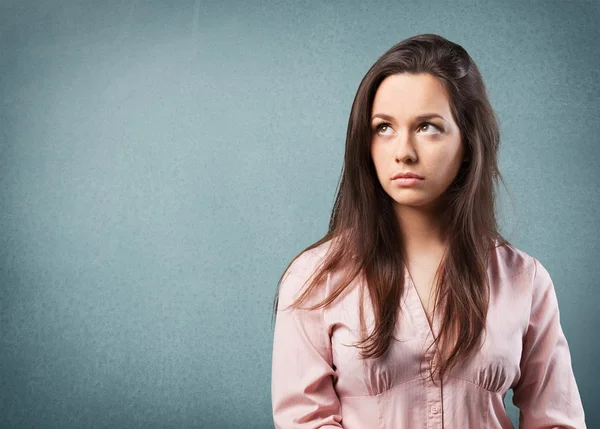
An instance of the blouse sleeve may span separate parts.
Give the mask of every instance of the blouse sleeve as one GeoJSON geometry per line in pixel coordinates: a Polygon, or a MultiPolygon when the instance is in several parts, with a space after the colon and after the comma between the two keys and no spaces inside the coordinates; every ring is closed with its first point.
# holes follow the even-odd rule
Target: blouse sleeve
{"type": "MultiPolygon", "coordinates": [[[[332,366],[332,352],[330,338],[323,320],[323,309],[311,310],[286,308],[299,293],[304,283],[312,273],[311,267],[302,254],[292,265],[281,282],[274,332],[271,391],[273,416],[276,429],[325,429],[344,428],[341,424],[341,409],[339,399],[334,389],[333,380],[337,375],[332,366]]],[[[310,299],[302,303],[302,307],[307,307],[317,302],[310,299]]]]}
{"type": "Polygon", "coordinates": [[[585,429],[584,412],[580,396],[572,368],[569,347],[560,323],[558,303],[552,279],[546,268],[534,257],[534,271],[531,310],[528,328],[524,340],[520,365],[521,377],[513,389],[513,404],[520,409],[519,428],[524,429],[549,428],[559,429],[585,429]]]}

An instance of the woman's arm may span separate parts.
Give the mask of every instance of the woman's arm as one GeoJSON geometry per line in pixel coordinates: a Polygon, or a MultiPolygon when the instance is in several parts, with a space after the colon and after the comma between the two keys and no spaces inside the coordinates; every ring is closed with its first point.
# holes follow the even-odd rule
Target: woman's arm
{"type": "MultiPolygon", "coordinates": [[[[279,294],[279,300],[275,325],[272,364],[272,404],[273,416],[276,429],[335,429],[344,428],[341,424],[341,411],[339,399],[334,389],[333,381],[336,374],[332,367],[332,352],[330,340],[323,318],[323,309],[313,310],[285,309],[299,293],[301,288],[315,268],[303,254],[293,263],[281,284],[279,294]]],[[[303,307],[309,304],[303,303],[303,307]]]]}
{"type": "Polygon", "coordinates": [[[534,258],[534,270],[531,310],[528,329],[524,340],[521,361],[521,376],[517,384],[513,389],[513,402],[520,410],[519,428],[524,429],[546,428],[575,429],[585,429],[584,412],[580,396],[572,368],[569,347],[560,323],[558,303],[553,283],[548,272],[540,262],[534,258]]]}

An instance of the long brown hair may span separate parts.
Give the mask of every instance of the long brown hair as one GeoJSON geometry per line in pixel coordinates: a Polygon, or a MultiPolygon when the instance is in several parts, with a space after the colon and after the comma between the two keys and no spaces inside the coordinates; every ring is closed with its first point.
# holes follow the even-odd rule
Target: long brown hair
{"type": "MultiPolygon", "coordinates": [[[[385,52],[371,67],[362,80],[353,102],[347,129],[344,162],[327,233],[323,238],[306,248],[291,261],[279,280],[272,313],[276,317],[281,282],[292,263],[302,254],[331,240],[327,254],[312,276],[309,286],[291,306],[298,308],[329,273],[339,270],[346,274],[326,299],[308,308],[312,310],[330,305],[349,285],[358,274],[365,275],[362,287],[366,287],[370,296],[376,323],[373,333],[358,342],[361,358],[376,358],[382,356],[388,349],[397,320],[399,304],[405,288],[403,272],[405,261],[402,238],[390,196],[384,191],[377,177],[370,151],[372,134],[370,117],[374,98],[379,85],[388,76],[401,73],[415,74],[428,73],[439,79],[449,94],[452,115],[461,132],[467,162],[463,163],[455,179],[443,195],[444,212],[443,227],[449,243],[437,273],[439,295],[435,300],[434,311],[443,302],[439,336],[433,339],[443,353],[437,368],[441,377],[458,362],[465,359],[479,346],[484,332],[489,298],[487,270],[488,256],[496,241],[501,245],[510,244],[499,233],[495,213],[495,186],[498,180],[505,182],[498,168],[499,128],[497,118],[491,106],[482,77],[476,65],[464,48],[436,34],[421,34],[401,41],[385,52]]],[[[363,299],[359,309],[361,332],[365,332],[363,303],[363,299]]]]}

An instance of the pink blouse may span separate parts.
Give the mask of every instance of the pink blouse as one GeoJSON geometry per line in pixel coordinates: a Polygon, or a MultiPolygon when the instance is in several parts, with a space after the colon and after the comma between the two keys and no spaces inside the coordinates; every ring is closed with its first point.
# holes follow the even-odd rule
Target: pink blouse
{"type": "MultiPolygon", "coordinates": [[[[487,334],[481,350],[471,360],[459,364],[450,371],[450,377],[440,385],[438,376],[435,385],[430,378],[429,365],[436,365],[432,347],[425,353],[432,340],[432,331],[410,275],[404,270],[406,284],[396,331],[388,353],[379,359],[359,360],[357,349],[350,345],[358,340],[358,289],[354,287],[330,306],[316,311],[285,309],[301,291],[302,284],[314,271],[331,241],[302,254],[292,265],[281,284],[274,336],[272,366],[272,410],[276,429],[403,429],[424,428],[479,429],[514,428],[504,408],[503,400],[508,389],[513,389],[513,402],[520,410],[520,428],[586,428],[582,403],[572,368],[569,347],[560,323],[557,297],[549,273],[537,259],[512,246],[497,247],[491,254],[488,269],[491,291],[487,322],[487,334]]],[[[302,306],[318,302],[332,290],[338,275],[330,274],[325,285],[302,306]]],[[[365,320],[370,330],[374,319],[368,293],[365,293],[365,320]]],[[[435,316],[432,329],[437,333],[440,320],[435,316]]]]}

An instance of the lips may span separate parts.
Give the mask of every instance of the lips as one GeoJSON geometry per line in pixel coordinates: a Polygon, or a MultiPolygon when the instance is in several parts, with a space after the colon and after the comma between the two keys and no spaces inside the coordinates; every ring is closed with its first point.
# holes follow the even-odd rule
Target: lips
{"type": "Polygon", "coordinates": [[[421,176],[417,174],[409,172],[405,172],[407,173],[399,173],[393,176],[391,180],[397,179],[400,178],[414,178],[423,180],[424,178],[421,176]]]}

